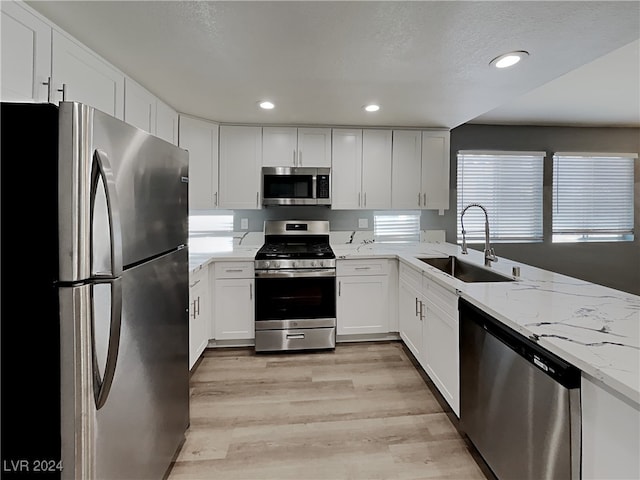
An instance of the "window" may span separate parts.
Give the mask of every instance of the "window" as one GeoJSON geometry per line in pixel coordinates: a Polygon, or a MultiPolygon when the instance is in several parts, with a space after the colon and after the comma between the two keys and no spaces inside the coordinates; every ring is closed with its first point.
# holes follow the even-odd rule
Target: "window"
{"type": "MultiPolygon", "coordinates": [[[[470,151],[459,151],[457,158],[457,232],[458,242],[462,241],[460,217],[463,210],[468,204],[477,203],[486,208],[489,220],[491,242],[540,242],[543,238],[542,194],[543,186],[543,163],[545,152],[470,151]]],[[[484,243],[485,217],[480,208],[472,208],[463,216],[467,243],[484,243]]]]}
{"type": "Polygon", "coordinates": [[[386,243],[399,243],[420,242],[420,212],[409,211],[411,212],[397,212],[393,213],[385,212],[378,212],[374,213],[374,236],[375,242],[386,243]]]}
{"type": "Polygon", "coordinates": [[[215,214],[189,215],[189,250],[191,254],[196,253],[207,253],[215,251],[232,251],[233,245],[233,214],[229,212],[223,212],[215,214]]]}
{"type": "Polygon", "coordinates": [[[634,239],[634,162],[638,154],[589,153],[569,153],[557,152],[553,158],[553,217],[552,224],[553,242],[614,241],[625,241],[634,239]]]}

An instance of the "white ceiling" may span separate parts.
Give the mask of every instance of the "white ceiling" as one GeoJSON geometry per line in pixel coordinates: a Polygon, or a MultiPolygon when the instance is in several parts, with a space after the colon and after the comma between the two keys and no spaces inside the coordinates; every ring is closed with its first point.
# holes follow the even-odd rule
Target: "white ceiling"
{"type": "Polygon", "coordinates": [[[139,1],[30,1],[26,2],[182,113],[230,123],[452,127],[468,122],[481,123],[640,126],[640,2],[634,1],[452,1],[384,2],[362,1],[257,1],[139,1]],[[500,71],[488,67],[489,60],[511,50],[527,50],[531,56],[517,67],[500,71]],[[277,107],[265,112],[256,107],[260,99],[271,99],[277,107]],[[372,101],[383,106],[378,113],[366,114],[361,108],[372,101]]]}

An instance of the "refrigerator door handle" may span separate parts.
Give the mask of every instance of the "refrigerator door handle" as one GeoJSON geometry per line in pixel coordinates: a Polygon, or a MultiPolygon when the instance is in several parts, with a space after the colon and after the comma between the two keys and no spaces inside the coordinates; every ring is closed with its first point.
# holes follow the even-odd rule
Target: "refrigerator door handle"
{"type": "Polygon", "coordinates": [[[95,314],[91,314],[92,346],[93,384],[94,396],[97,410],[101,408],[105,403],[108,397],[115,374],[120,342],[120,337],[122,318],[122,278],[118,278],[110,281],[111,289],[111,299],[110,322],[109,337],[107,349],[107,356],[104,370],[104,374],[101,379],[96,353],[95,336],[95,314]]]}
{"type": "MultiPolygon", "coordinates": [[[[103,151],[96,149],[94,155],[92,167],[91,186],[91,220],[93,223],[95,202],[98,182],[101,178],[105,188],[109,222],[111,270],[109,277],[119,277],[122,273],[123,269],[122,250],[122,232],[120,218],[120,211],[116,186],[112,167],[107,154],[103,151]]],[[[97,277],[104,276],[98,273],[97,277]]]]}

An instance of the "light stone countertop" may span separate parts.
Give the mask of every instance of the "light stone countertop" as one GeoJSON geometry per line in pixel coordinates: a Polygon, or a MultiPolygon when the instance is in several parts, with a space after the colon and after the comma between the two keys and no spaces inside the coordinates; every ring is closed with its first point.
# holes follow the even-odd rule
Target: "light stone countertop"
{"type": "MultiPolygon", "coordinates": [[[[512,266],[520,266],[520,276],[515,282],[464,283],[419,260],[420,257],[441,257],[454,255],[472,263],[483,266],[483,253],[469,248],[468,255],[461,255],[459,246],[444,242],[423,242],[411,244],[377,244],[365,238],[358,243],[331,243],[337,259],[396,258],[401,262],[423,272],[426,276],[448,288],[511,328],[580,369],[585,374],[602,382],[621,394],[636,407],[640,409],[640,296],[634,295],[516,262],[500,257],[498,244],[496,249],[499,260],[491,265],[491,270],[511,276],[512,266]]],[[[194,271],[213,261],[253,261],[255,254],[261,245],[247,246],[235,245],[231,251],[202,253],[190,257],[190,270],[194,271]]]]}

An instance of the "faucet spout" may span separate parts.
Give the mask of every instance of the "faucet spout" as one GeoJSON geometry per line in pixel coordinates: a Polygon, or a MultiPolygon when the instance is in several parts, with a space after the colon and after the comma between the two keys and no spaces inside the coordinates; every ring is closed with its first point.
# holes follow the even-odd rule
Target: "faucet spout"
{"type": "Polygon", "coordinates": [[[477,203],[471,203],[463,209],[460,216],[462,236],[462,241],[461,254],[468,254],[466,240],[466,232],[464,228],[463,217],[467,210],[472,207],[477,207],[481,209],[485,216],[485,237],[484,260],[484,266],[491,266],[491,262],[497,262],[498,258],[490,244],[490,229],[488,215],[486,208],[477,203]]]}

